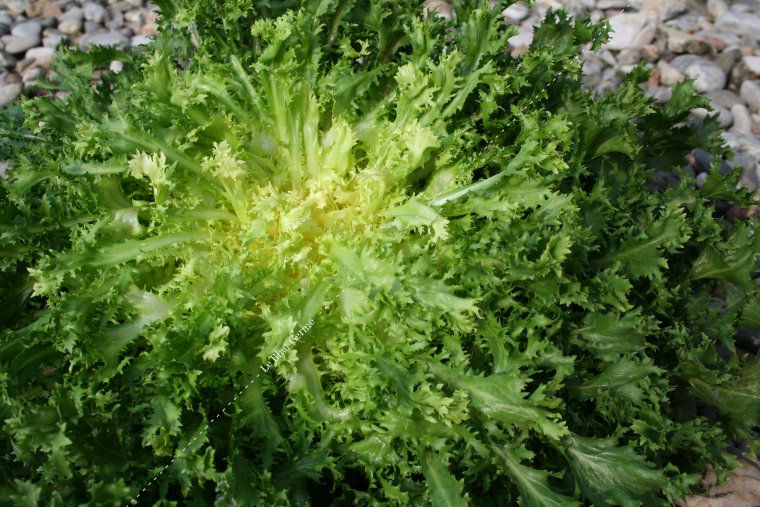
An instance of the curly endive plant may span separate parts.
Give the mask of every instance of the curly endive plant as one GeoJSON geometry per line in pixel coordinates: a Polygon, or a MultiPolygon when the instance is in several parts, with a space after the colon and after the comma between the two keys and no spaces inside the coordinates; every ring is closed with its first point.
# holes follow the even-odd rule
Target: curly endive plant
{"type": "Polygon", "coordinates": [[[0,498],[19,505],[513,505],[663,505],[693,489],[708,462],[723,475],[737,462],[726,450],[729,441],[746,440],[757,453],[756,427],[760,416],[760,365],[736,354],[733,329],[760,325],[758,285],[752,279],[760,249],[757,222],[728,222],[713,211],[716,198],[747,205],[752,198],[716,167],[700,190],[684,175],[680,184],[653,191],[648,183],[656,171],[676,171],[695,146],[723,155],[716,123],[686,124],[689,110],[705,104],[686,82],[676,86],[669,104],[657,107],[639,86],[648,71],[635,68],[618,91],[599,98],[581,88],[580,46],[605,42],[606,27],[550,10],[526,55],[511,57],[506,40],[516,33],[487,2],[456,1],[452,20],[422,15],[418,2],[369,0],[269,1],[163,0],[163,30],[154,44],[131,54],[105,49],[62,55],[49,93],[4,112],[0,153],[12,165],[0,188],[0,365],[1,462],[0,498]],[[713,421],[692,408],[696,400],[715,409],[713,421]],[[126,62],[120,74],[103,71],[114,58],[126,62]]]}

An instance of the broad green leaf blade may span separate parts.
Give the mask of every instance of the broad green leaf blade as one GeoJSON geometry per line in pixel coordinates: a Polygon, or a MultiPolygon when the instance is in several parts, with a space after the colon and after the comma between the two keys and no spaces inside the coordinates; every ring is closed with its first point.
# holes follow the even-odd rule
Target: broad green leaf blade
{"type": "Polygon", "coordinates": [[[431,498],[431,502],[434,507],[465,507],[468,505],[463,494],[463,485],[461,480],[458,481],[448,470],[447,466],[441,461],[442,456],[432,451],[426,451],[423,463],[423,471],[431,498]]]}

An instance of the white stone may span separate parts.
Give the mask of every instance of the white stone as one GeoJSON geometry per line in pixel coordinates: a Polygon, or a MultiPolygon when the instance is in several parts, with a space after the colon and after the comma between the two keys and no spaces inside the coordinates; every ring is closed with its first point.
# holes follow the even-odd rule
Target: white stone
{"type": "Polygon", "coordinates": [[[56,48],[46,47],[37,47],[28,50],[25,55],[25,59],[33,59],[35,64],[36,65],[43,68],[47,68],[49,67],[56,52],[56,48]]]}
{"type": "Polygon", "coordinates": [[[122,47],[127,45],[129,41],[124,35],[118,32],[108,32],[94,35],[87,34],[82,36],[79,41],[80,48],[84,50],[88,49],[93,46],[122,47]]]}
{"type": "Polygon", "coordinates": [[[41,33],[41,26],[38,22],[34,21],[29,21],[20,23],[13,27],[10,34],[19,37],[39,37],[41,33]]]}
{"type": "Polygon", "coordinates": [[[728,6],[724,0],[707,0],[707,9],[709,14],[714,18],[718,18],[725,14],[728,10],[728,6]]]}
{"type": "Polygon", "coordinates": [[[717,19],[715,23],[716,28],[739,35],[745,35],[756,40],[760,40],[760,16],[750,13],[737,13],[731,9],[717,19]]]}
{"type": "Polygon", "coordinates": [[[21,93],[23,86],[21,83],[14,83],[8,84],[0,85],[0,106],[4,105],[15,100],[21,93]]]}
{"type": "Polygon", "coordinates": [[[748,80],[743,82],[740,91],[740,96],[748,103],[748,109],[752,112],[756,112],[760,110],[760,80],[748,80]]]}
{"type": "MultiPolygon", "coordinates": [[[[752,73],[756,75],[760,75],[760,56],[744,56],[743,61],[745,65],[752,73]]],[[[760,27],[757,28],[760,30],[760,27]]]]}
{"type": "Polygon", "coordinates": [[[622,13],[610,19],[610,28],[614,32],[606,47],[612,50],[619,50],[638,47],[648,44],[653,40],[656,32],[656,23],[643,13],[622,13]]]}
{"type": "Polygon", "coordinates": [[[683,73],[662,59],[657,65],[660,76],[660,83],[666,86],[672,86],[681,81],[684,77],[683,73]]]}
{"type": "Polygon", "coordinates": [[[505,18],[508,22],[519,22],[523,20],[528,16],[530,12],[529,7],[523,2],[521,1],[508,6],[502,13],[505,18]]]}
{"type": "Polygon", "coordinates": [[[670,64],[686,76],[694,80],[694,85],[697,90],[701,92],[707,92],[724,88],[726,83],[726,76],[720,66],[705,58],[693,55],[682,55],[673,59],[670,64]]]}
{"type": "Polygon", "coordinates": [[[40,38],[39,35],[35,36],[19,36],[11,35],[9,36],[3,36],[2,40],[5,46],[5,51],[11,54],[17,54],[22,53],[33,47],[37,46],[40,42],[40,38]]]}
{"type": "Polygon", "coordinates": [[[107,12],[105,8],[101,5],[93,2],[89,2],[84,5],[83,13],[86,20],[101,23],[105,20],[107,16],[107,12]]]}
{"type": "Polygon", "coordinates": [[[752,127],[752,120],[749,112],[745,106],[741,104],[736,104],[731,108],[731,112],[734,121],[732,130],[743,132],[751,133],[752,127]]]}

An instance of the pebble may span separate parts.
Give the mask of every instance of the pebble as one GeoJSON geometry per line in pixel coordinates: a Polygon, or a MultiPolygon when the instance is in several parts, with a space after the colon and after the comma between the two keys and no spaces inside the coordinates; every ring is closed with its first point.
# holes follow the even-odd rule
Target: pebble
{"type": "Polygon", "coordinates": [[[671,65],[688,77],[693,79],[695,88],[699,91],[706,92],[723,88],[726,83],[726,76],[721,67],[709,60],[703,57],[694,55],[681,55],[670,61],[671,65]]]}
{"type": "Polygon", "coordinates": [[[741,54],[739,47],[732,47],[726,49],[719,55],[715,58],[714,62],[720,67],[724,74],[729,75],[732,71],[735,65],[739,61],[741,54]]]}
{"type": "Polygon", "coordinates": [[[742,104],[736,104],[730,109],[734,120],[732,129],[736,131],[751,133],[752,129],[752,121],[748,109],[742,104]]]}
{"type": "Polygon", "coordinates": [[[136,35],[131,38],[130,43],[131,47],[136,47],[142,45],[146,45],[152,43],[152,37],[145,35],[136,35]]]}
{"type": "Polygon", "coordinates": [[[13,36],[20,37],[35,37],[39,38],[42,30],[40,23],[33,21],[26,21],[28,22],[23,22],[16,25],[12,28],[11,33],[13,36]]]}
{"type": "Polygon", "coordinates": [[[707,0],[707,5],[706,5],[708,13],[714,18],[718,18],[725,14],[728,10],[728,6],[724,0],[707,0]]]}
{"type": "Polygon", "coordinates": [[[6,84],[0,85],[0,106],[4,105],[15,100],[21,93],[23,86],[21,83],[12,83],[10,84],[6,84]]]}
{"type": "Polygon", "coordinates": [[[120,47],[126,46],[129,41],[124,35],[118,32],[105,32],[107,33],[93,34],[95,35],[86,34],[81,37],[79,41],[79,45],[82,50],[86,50],[93,46],[120,47]]]}
{"type": "Polygon", "coordinates": [[[505,19],[509,23],[516,24],[528,17],[530,10],[528,6],[523,2],[517,2],[507,7],[502,13],[505,19]]]}
{"type": "Polygon", "coordinates": [[[755,80],[753,81],[744,81],[741,86],[740,91],[740,96],[746,101],[748,108],[751,112],[756,112],[760,111],[760,80],[755,80]]]}
{"type": "Polygon", "coordinates": [[[63,35],[59,34],[52,34],[43,38],[42,42],[44,47],[57,48],[64,40],[63,35]]]}
{"type": "Polygon", "coordinates": [[[5,47],[5,51],[11,54],[17,54],[25,52],[27,50],[36,46],[40,43],[40,39],[39,35],[35,36],[24,36],[9,35],[1,37],[5,47]]]}
{"type": "MultiPolygon", "coordinates": [[[[760,56],[744,56],[743,61],[744,65],[754,74],[760,76],[760,56]]],[[[760,25],[757,29],[760,30],[760,25]]]]}
{"type": "Polygon", "coordinates": [[[746,106],[746,101],[730,90],[723,89],[719,90],[715,90],[707,93],[706,96],[715,102],[726,108],[731,109],[735,105],[740,104],[746,106]]]}
{"type": "Polygon", "coordinates": [[[684,74],[680,71],[662,59],[657,65],[660,75],[660,82],[664,85],[668,86],[672,86],[679,82],[684,78],[684,74]]]}
{"type": "Polygon", "coordinates": [[[71,35],[78,33],[82,30],[83,14],[83,10],[76,6],[63,13],[59,21],[58,28],[61,33],[71,35]]]}
{"type": "Polygon", "coordinates": [[[621,50],[631,48],[638,48],[651,42],[655,36],[656,30],[656,24],[649,17],[642,13],[622,13],[610,19],[610,24],[613,34],[610,40],[607,44],[607,48],[613,50],[621,50]]]}
{"type": "Polygon", "coordinates": [[[32,59],[35,65],[47,69],[50,65],[56,52],[56,48],[46,47],[36,47],[38,48],[33,48],[27,51],[25,55],[25,59],[32,59]]]}
{"type": "Polygon", "coordinates": [[[93,2],[89,2],[84,5],[83,13],[85,20],[92,21],[98,23],[102,23],[106,20],[107,16],[107,10],[101,5],[93,2]]]}
{"type": "Polygon", "coordinates": [[[760,16],[748,12],[740,13],[733,10],[729,10],[717,19],[714,26],[720,30],[751,38],[755,40],[760,40],[760,16]]]}

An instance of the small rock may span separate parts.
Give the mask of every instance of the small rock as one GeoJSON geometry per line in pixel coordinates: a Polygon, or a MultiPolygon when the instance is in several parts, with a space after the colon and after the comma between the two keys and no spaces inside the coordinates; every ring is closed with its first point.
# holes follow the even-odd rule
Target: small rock
{"type": "Polygon", "coordinates": [[[64,37],[60,34],[52,34],[43,38],[43,47],[56,48],[64,41],[64,37]]]}
{"type": "Polygon", "coordinates": [[[655,99],[656,103],[660,104],[664,104],[668,102],[672,97],[673,92],[670,87],[663,86],[659,86],[646,90],[646,95],[655,99]]]}
{"type": "Polygon", "coordinates": [[[729,10],[716,20],[715,25],[719,30],[725,31],[739,35],[746,36],[754,40],[760,40],[760,30],[757,29],[760,27],[760,16],[747,12],[743,13],[739,13],[733,10],[729,10]]]}
{"type": "Polygon", "coordinates": [[[705,108],[696,108],[691,111],[690,118],[697,120],[703,120],[708,116],[716,116],[720,127],[724,129],[730,126],[733,121],[732,115],[728,109],[716,103],[711,103],[711,107],[712,111],[705,108]]]}
{"type": "Polygon", "coordinates": [[[735,105],[740,104],[746,106],[746,101],[734,93],[728,90],[723,89],[719,90],[715,90],[707,93],[706,96],[713,101],[730,110],[735,105]]]}
{"type": "Polygon", "coordinates": [[[100,23],[93,21],[89,21],[89,20],[84,22],[84,29],[85,33],[92,34],[93,34],[103,29],[103,25],[100,23]]]}
{"type": "Polygon", "coordinates": [[[25,13],[30,6],[30,2],[26,0],[4,0],[3,3],[13,17],[17,17],[25,13]]]}
{"type": "Polygon", "coordinates": [[[728,10],[728,6],[724,0],[707,0],[707,9],[709,14],[715,19],[720,17],[724,15],[728,10]]]}
{"type": "Polygon", "coordinates": [[[14,83],[8,84],[0,85],[0,106],[4,105],[15,100],[21,93],[23,86],[21,83],[14,83]]]}
{"type": "Polygon", "coordinates": [[[101,5],[93,2],[89,2],[84,4],[83,12],[85,20],[92,21],[98,23],[102,23],[106,20],[107,16],[107,12],[105,8],[101,5]]]}
{"type": "Polygon", "coordinates": [[[25,58],[34,60],[34,65],[45,69],[49,68],[56,52],[55,48],[45,47],[30,48],[26,53],[25,58]]]}
{"type": "Polygon", "coordinates": [[[132,47],[136,47],[142,45],[146,45],[152,43],[152,39],[150,36],[142,35],[136,35],[131,38],[130,44],[132,47]]]}
{"type": "Polygon", "coordinates": [[[60,18],[58,26],[58,30],[63,34],[72,35],[82,31],[83,13],[81,8],[75,6],[64,13],[60,18]]]}
{"type": "Polygon", "coordinates": [[[714,61],[722,70],[724,74],[729,75],[738,61],[741,55],[739,47],[732,47],[728,48],[717,56],[714,61]]]}
{"type": "Polygon", "coordinates": [[[502,13],[505,19],[509,23],[516,24],[528,17],[530,13],[530,9],[525,3],[521,1],[513,4],[507,7],[502,13]]]}
{"type": "Polygon", "coordinates": [[[663,85],[668,86],[672,86],[679,82],[684,78],[684,74],[680,71],[662,59],[657,65],[660,75],[660,81],[663,85]]]}
{"type": "Polygon", "coordinates": [[[720,128],[725,129],[730,127],[734,123],[734,119],[731,111],[723,106],[715,102],[711,102],[711,106],[714,111],[718,113],[718,120],[720,128]]]}
{"type": "Polygon", "coordinates": [[[748,108],[751,112],[756,112],[760,110],[760,80],[751,80],[743,82],[740,91],[740,96],[747,102],[748,108]]]}
{"type": "Polygon", "coordinates": [[[105,32],[107,33],[96,34],[94,35],[86,34],[81,37],[79,41],[79,45],[82,50],[86,50],[93,46],[122,47],[128,45],[128,40],[125,36],[118,32],[105,32]]]}
{"type": "Polygon", "coordinates": [[[696,177],[695,182],[696,187],[701,189],[704,185],[708,177],[708,173],[704,172],[700,172],[696,177]]]}
{"type": "MultiPolygon", "coordinates": [[[[756,75],[760,75],[760,56],[744,56],[743,61],[745,65],[752,73],[756,75]]],[[[760,27],[757,28],[760,29],[760,27]]]]}
{"type": "Polygon", "coordinates": [[[641,47],[641,55],[643,59],[650,63],[655,63],[659,60],[660,56],[660,49],[654,44],[648,44],[641,47]]]}
{"type": "Polygon", "coordinates": [[[673,59],[670,63],[674,67],[688,77],[693,79],[695,88],[699,91],[704,92],[725,88],[726,80],[726,76],[720,66],[707,59],[700,56],[690,55],[682,55],[673,59]]]}
{"type": "Polygon", "coordinates": [[[718,31],[710,29],[711,30],[701,30],[693,35],[708,41],[716,52],[722,52],[726,47],[733,46],[737,46],[741,44],[741,38],[733,34],[718,31]]]}
{"type": "Polygon", "coordinates": [[[9,35],[11,31],[10,25],[5,25],[7,24],[0,23],[0,36],[2,36],[9,35]]]}
{"type": "Polygon", "coordinates": [[[518,34],[508,39],[510,46],[515,49],[526,48],[532,43],[534,27],[528,23],[524,23],[520,25],[518,34]]]}
{"type": "Polygon", "coordinates": [[[749,112],[745,106],[741,104],[736,104],[731,109],[731,113],[734,119],[733,128],[735,131],[751,133],[752,129],[752,121],[749,112]]]}
{"type": "Polygon", "coordinates": [[[6,51],[11,54],[17,54],[22,53],[31,48],[36,46],[40,43],[40,39],[39,35],[35,36],[20,36],[10,35],[8,36],[3,36],[2,40],[5,46],[6,51]]]}
{"type": "Polygon", "coordinates": [[[455,15],[453,7],[451,4],[444,0],[426,0],[423,7],[423,17],[426,17],[432,14],[439,18],[452,19],[455,15]]]}
{"type": "Polygon", "coordinates": [[[650,43],[654,38],[656,31],[656,23],[650,20],[645,14],[639,13],[622,13],[610,19],[610,24],[613,34],[606,47],[612,50],[621,50],[631,48],[637,48],[650,43]]]}
{"type": "Polygon", "coordinates": [[[668,27],[662,27],[659,31],[661,36],[667,40],[667,49],[674,53],[685,53],[702,55],[711,52],[713,45],[704,38],[674,28],[668,27]]]}
{"type": "Polygon", "coordinates": [[[8,68],[13,67],[16,63],[16,59],[4,51],[0,50],[0,68],[8,68]]]}
{"type": "Polygon", "coordinates": [[[123,62],[118,60],[115,60],[110,63],[109,68],[112,72],[116,73],[120,73],[123,69],[124,66],[123,62]]]}
{"type": "Polygon", "coordinates": [[[686,11],[686,6],[684,2],[674,1],[650,0],[644,0],[639,9],[642,14],[653,16],[662,21],[670,20],[678,16],[686,11]]]}
{"type": "Polygon", "coordinates": [[[42,28],[40,24],[36,21],[30,21],[24,22],[18,24],[12,28],[11,33],[13,36],[22,37],[39,37],[41,33],[42,28]]]}
{"type": "Polygon", "coordinates": [[[25,58],[19,61],[18,61],[15,67],[15,71],[18,73],[21,73],[34,64],[34,59],[30,58],[25,58]]]}
{"type": "Polygon", "coordinates": [[[627,0],[599,0],[596,5],[596,8],[603,10],[615,9],[619,10],[628,7],[629,3],[627,0]]]}
{"type": "Polygon", "coordinates": [[[31,67],[25,71],[22,75],[22,82],[25,84],[31,84],[35,83],[37,79],[44,75],[44,70],[38,67],[31,67]]]}
{"type": "Polygon", "coordinates": [[[693,165],[698,172],[709,172],[714,159],[712,155],[701,149],[697,148],[692,152],[691,156],[693,159],[693,165]]]}

